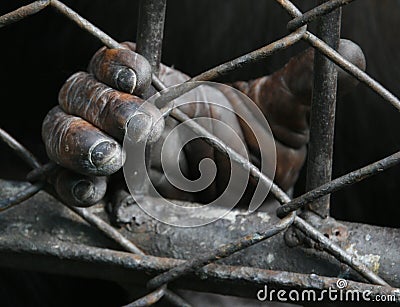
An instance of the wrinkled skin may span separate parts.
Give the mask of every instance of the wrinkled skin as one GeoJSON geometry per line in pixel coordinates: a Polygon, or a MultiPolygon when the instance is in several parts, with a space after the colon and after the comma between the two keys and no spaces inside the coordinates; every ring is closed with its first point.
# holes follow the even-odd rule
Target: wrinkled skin
{"type": "MultiPolygon", "coordinates": [[[[48,113],[43,124],[42,135],[49,157],[61,166],[82,174],[82,180],[86,180],[89,190],[94,192],[93,176],[110,176],[123,166],[122,150],[117,142],[121,141],[128,123],[136,125],[138,133],[132,137],[141,140],[145,132],[151,135],[150,141],[154,143],[152,180],[163,196],[169,198],[192,200],[203,202],[216,198],[225,188],[229,178],[230,165],[226,158],[202,140],[195,140],[184,146],[184,155],[179,155],[180,146],[178,137],[168,150],[171,157],[180,156],[180,164],[183,168],[182,172],[192,179],[198,176],[198,165],[205,157],[215,161],[218,171],[214,182],[202,192],[195,196],[184,193],[170,184],[166,178],[160,165],[160,149],[168,132],[178,123],[170,118],[151,126],[147,123],[156,122],[161,115],[155,106],[147,104],[141,110],[141,117],[135,113],[144,101],[138,96],[146,90],[145,85],[149,86],[150,72],[148,63],[134,52],[135,44],[125,43],[126,49],[119,50],[102,48],[92,58],[89,65],[89,73],[79,72],[70,77],[62,87],[59,94],[59,106],[48,113]]],[[[250,97],[256,104],[270,123],[273,134],[259,123],[259,129],[255,132],[270,138],[269,145],[275,139],[277,164],[274,181],[286,191],[292,189],[306,158],[306,147],[309,137],[309,116],[313,70],[313,61],[314,51],[310,48],[292,59],[281,69],[271,75],[247,82],[236,82],[231,85],[250,97]]],[[[179,107],[191,118],[209,117],[223,122],[234,130],[245,146],[241,148],[225,130],[204,126],[211,132],[243,156],[255,157],[252,162],[258,164],[257,157],[265,155],[270,159],[264,163],[273,165],[275,159],[268,154],[269,148],[260,147],[246,122],[258,121],[248,108],[246,119],[241,119],[222,108],[200,102],[179,107]]],[[[228,88],[218,88],[206,87],[205,95],[217,100],[219,104],[236,109],[241,105],[248,103],[228,88]]],[[[351,41],[341,40],[339,51],[351,61],[365,70],[365,60],[361,49],[351,41]]],[[[168,86],[179,84],[190,78],[175,69],[162,65],[159,78],[168,86]]],[[[100,194],[95,197],[86,196],[87,202],[83,202],[72,190],[72,200],[64,199],[71,204],[88,206],[95,203],[100,194]]],[[[340,71],[338,81],[348,89],[353,81],[340,71]]],[[[251,194],[255,183],[250,180],[247,193],[251,194]]]]}

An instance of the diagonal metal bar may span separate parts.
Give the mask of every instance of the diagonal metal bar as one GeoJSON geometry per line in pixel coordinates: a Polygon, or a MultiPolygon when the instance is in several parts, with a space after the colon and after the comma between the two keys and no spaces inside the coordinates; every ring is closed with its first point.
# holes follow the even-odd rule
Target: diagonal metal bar
{"type": "Polygon", "coordinates": [[[253,164],[248,160],[235,151],[229,146],[225,144],[218,138],[194,121],[191,121],[189,117],[183,112],[176,107],[171,113],[172,117],[181,122],[185,122],[190,129],[198,135],[203,138],[206,142],[212,146],[220,152],[227,155],[249,172],[251,176],[260,181],[268,186],[271,186],[270,190],[275,197],[282,203],[287,203],[291,200],[289,196],[281,189],[269,178],[264,174],[253,164]]]}
{"type": "MultiPolygon", "coordinates": [[[[62,200],[57,197],[58,200],[62,203],[68,208],[80,216],[84,220],[101,231],[108,237],[115,241],[126,250],[132,253],[137,255],[146,256],[146,254],[141,250],[133,243],[112,226],[105,222],[87,209],[83,208],[79,208],[70,206],[62,202],[62,200]]],[[[164,293],[166,298],[173,304],[177,306],[191,306],[186,301],[172,291],[165,289],[164,293]]]]}
{"type": "Polygon", "coordinates": [[[378,174],[400,163],[400,151],[364,167],[337,178],[327,183],[292,200],[288,203],[278,208],[277,211],[278,216],[281,217],[306,205],[323,196],[339,190],[343,188],[378,174]]]}
{"type": "Polygon", "coordinates": [[[251,234],[239,239],[235,242],[221,246],[221,247],[209,253],[188,261],[183,264],[155,277],[148,282],[147,285],[150,289],[157,288],[164,284],[190,273],[212,262],[229,256],[236,252],[263,241],[281,232],[289,227],[293,222],[295,215],[293,214],[278,222],[276,225],[272,226],[267,230],[263,232],[251,234]]]}
{"type": "Polygon", "coordinates": [[[39,0],[41,1],[36,1],[25,6],[23,6],[11,12],[4,15],[0,16],[0,28],[11,24],[19,21],[27,17],[35,14],[39,12],[45,8],[50,4],[50,0],[39,0]]]}
{"type": "MultiPolygon", "coordinates": [[[[265,58],[281,50],[286,49],[300,40],[306,31],[306,26],[303,27],[288,35],[261,48],[224,63],[208,70],[186,81],[186,86],[183,86],[176,90],[170,92],[166,95],[163,95],[157,99],[157,104],[160,105],[166,106],[168,102],[172,101],[185,93],[193,89],[196,85],[194,82],[199,81],[209,81],[225,75],[235,70],[251,63],[253,63],[265,58]]],[[[167,88],[157,76],[153,75],[152,78],[152,82],[155,88],[160,91],[161,91],[167,88]]]]}
{"type": "Polygon", "coordinates": [[[5,143],[20,157],[32,168],[35,168],[40,167],[40,163],[31,152],[27,149],[9,134],[4,130],[0,128],[0,140],[1,140],[5,143]]]}
{"type": "Polygon", "coordinates": [[[336,244],[332,241],[323,235],[316,229],[311,225],[304,220],[300,218],[295,218],[294,225],[299,229],[305,234],[321,245],[325,251],[332,255],[337,259],[342,262],[347,264],[358,272],[362,276],[368,280],[376,284],[385,286],[389,286],[389,284],[377,275],[367,268],[367,266],[356,258],[346,252],[336,244]]]}
{"type": "MultiPolygon", "coordinates": [[[[337,52],[331,48],[324,42],[313,34],[306,30],[302,38],[312,46],[317,49],[323,54],[344,70],[356,78],[356,79],[365,84],[384,99],[393,105],[396,109],[400,110],[400,100],[377,81],[356,66],[345,59],[337,52]]],[[[288,0],[275,0],[294,18],[302,16],[301,11],[288,0]]]]}
{"type": "Polygon", "coordinates": [[[311,45],[316,48],[340,67],[347,72],[352,75],[361,82],[367,85],[371,89],[384,99],[390,103],[398,110],[400,110],[400,102],[398,98],[378,82],[371,77],[366,73],[353,64],[346,60],[337,52],[328,46],[320,39],[313,34],[307,31],[304,35],[303,39],[311,45]]]}
{"type": "Polygon", "coordinates": [[[110,48],[120,49],[124,47],[104,32],[95,26],[90,22],[84,18],[67,6],[61,2],[57,0],[51,0],[50,4],[59,12],[67,17],[76,23],[80,27],[95,37],[99,39],[102,43],[110,48]]]}
{"type": "Polygon", "coordinates": [[[288,22],[287,28],[289,31],[293,31],[300,27],[305,25],[314,20],[340,7],[349,4],[355,0],[332,0],[324,3],[304,13],[300,16],[295,18],[288,22]]]}
{"type": "Polygon", "coordinates": [[[124,306],[125,307],[137,307],[150,306],[158,302],[165,295],[166,291],[166,285],[164,285],[152,292],[124,306]]]}
{"type": "Polygon", "coordinates": [[[83,219],[91,225],[95,227],[101,231],[105,234],[110,238],[121,245],[124,249],[135,254],[141,255],[145,255],[145,253],[129,240],[123,236],[120,232],[97,216],[89,211],[88,209],[75,207],[70,206],[66,205],[68,208],[77,214],[83,219]]]}
{"type": "MultiPolygon", "coordinates": [[[[33,154],[20,143],[4,130],[0,128],[0,139],[6,144],[26,163],[31,167],[34,168],[40,167],[40,163],[33,154]]],[[[16,195],[11,196],[4,199],[0,199],[0,212],[8,209],[14,206],[19,204],[28,199],[37,193],[44,188],[45,184],[44,182],[38,182],[17,193],[16,195]]]]}
{"type": "Polygon", "coordinates": [[[4,199],[0,199],[0,212],[4,211],[13,207],[14,206],[19,204],[33,196],[37,193],[44,188],[45,184],[44,182],[38,182],[10,197],[4,199]]]}
{"type": "Polygon", "coordinates": [[[245,65],[256,62],[262,59],[264,59],[270,56],[276,52],[287,48],[291,46],[301,40],[303,36],[306,31],[306,26],[301,28],[278,40],[271,43],[261,48],[229,61],[225,63],[221,64],[198,75],[187,81],[207,81],[215,79],[235,70],[244,66],[245,65]]]}

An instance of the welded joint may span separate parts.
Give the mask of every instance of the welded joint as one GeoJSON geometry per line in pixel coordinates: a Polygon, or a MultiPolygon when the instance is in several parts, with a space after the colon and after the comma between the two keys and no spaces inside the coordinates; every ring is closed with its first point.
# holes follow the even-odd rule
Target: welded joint
{"type": "MultiPolygon", "coordinates": [[[[349,234],[347,226],[337,221],[333,217],[322,218],[316,214],[311,211],[305,211],[301,216],[317,229],[326,237],[339,245],[344,246],[348,242],[349,234]]],[[[301,231],[295,227],[290,227],[286,232],[284,238],[286,243],[289,247],[302,246],[308,248],[312,248],[318,250],[323,250],[323,247],[318,243],[311,239],[307,236],[301,231]]]]}

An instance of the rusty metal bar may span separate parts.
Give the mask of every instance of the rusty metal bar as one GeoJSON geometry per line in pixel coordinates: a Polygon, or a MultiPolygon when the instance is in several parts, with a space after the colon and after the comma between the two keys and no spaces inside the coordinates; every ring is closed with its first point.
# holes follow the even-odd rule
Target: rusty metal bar
{"type": "Polygon", "coordinates": [[[23,6],[11,12],[4,15],[0,16],[0,28],[11,24],[19,21],[27,17],[35,14],[39,12],[45,8],[50,4],[50,0],[40,0],[31,3],[25,6],[23,6]]]}
{"type": "Polygon", "coordinates": [[[328,46],[320,39],[311,33],[310,32],[306,32],[303,38],[306,41],[312,46],[316,48],[340,67],[347,72],[352,75],[361,82],[365,84],[384,99],[390,103],[398,110],[400,110],[400,103],[399,99],[379,83],[359,68],[343,58],[340,54],[328,46]]]}
{"type": "Polygon", "coordinates": [[[176,279],[192,272],[214,261],[225,258],[241,250],[263,241],[281,232],[289,227],[293,222],[295,214],[289,216],[283,220],[279,221],[276,225],[271,226],[270,225],[266,231],[253,233],[241,238],[235,242],[229,243],[199,257],[187,261],[183,264],[153,278],[146,284],[150,288],[157,288],[166,283],[171,282],[176,279]]]}
{"type": "Polygon", "coordinates": [[[294,225],[308,236],[321,245],[323,249],[327,252],[331,254],[337,259],[342,262],[347,264],[358,272],[362,276],[368,280],[376,284],[386,286],[390,285],[371,270],[363,263],[353,256],[346,252],[340,247],[332,241],[325,236],[321,234],[318,230],[308,223],[302,219],[299,218],[294,220],[294,225]]]}
{"type": "Polygon", "coordinates": [[[282,203],[287,203],[291,200],[289,196],[281,189],[269,178],[264,174],[253,164],[248,160],[235,151],[230,147],[225,144],[218,138],[194,121],[191,121],[189,117],[183,112],[177,108],[176,108],[171,111],[171,116],[177,120],[181,122],[185,122],[190,129],[198,135],[203,138],[208,143],[220,152],[227,155],[235,161],[239,163],[245,170],[249,171],[250,175],[268,186],[271,186],[270,190],[273,195],[282,203]]]}
{"type": "MultiPolygon", "coordinates": [[[[306,190],[309,191],[326,183],[331,181],[333,152],[337,87],[337,70],[336,65],[323,55],[316,51],[314,59],[314,82],[310,115],[310,140],[308,148],[306,190]]],[[[329,46],[336,50],[338,49],[340,36],[341,22],[341,7],[318,19],[317,35],[321,37],[329,46]]],[[[330,202],[330,195],[326,195],[311,203],[307,207],[325,219],[329,214],[330,202]]],[[[320,5],[327,1],[319,0],[320,5]]]]}
{"type": "Polygon", "coordinates": [[[71,210],[77,214],[83,219],[87,222],[101,231],[110,238],[119,244],[127,251],[140,255],[145,255],[145,253],[129,240],[122,235],[113,227],[94,214],[91,213],[88,209],[69,206],[66,206],[71,210]]]}
{"type": "Polygon", "coordinates": [[[162,45],[163,37],[166,6],[166,0],[140,0],[139,5],[139,9],[138,28],[136,41],[137,45],[136,51],[148,60],[153,70],[153,74],[157,76],[159,71],[159,66],[161,61],[162,45]]]}
{"type": "Polygon", "coordinates": [[[0,140],[2,141],[6,144],[20,157],[32,168],[35,168],[40,167],[40,163],[31,152],[27,149],[15,139],[4,130],[0,128],[0,140]]]}
{"type": "Polygon", "coordinates": [[[45,185],[43,182],[39,182],[32,185],[12,196],[4,199],[0,199],[0,212],[11,208],[14,206],[19,204],[33,196],[37,193],[42,189],[43,189],[45,185]]]}
{"type": "MultiPolygon", "coordinates": [[[[137,275],[145,278],[142,272],[149,272],[153,275],[185,263],[183,260],[150,256],[143,256],[101,248],[64,242],[31,242],[24,240],[9,242],[0,237],[0,257],[2,266],[17,267],[21,269],[32,269],[41,271],[99,278],[111,280],[137,282],[137,275]],[[43,263],[51,264],[44,267],[43,263]]],[[[230,286],[222,289],[226,294],[239,295],[255,298],[255,287],[262,287],[266,285],[279,287],[302,288],[321,290],[326,290],[330,287],[336,289],[337,278],[319,276],[315,274],[305,274],[274,271],[257,268],[210,264],[191,275],[186,279],[176,283],[177,287],[204,290],[215,292],[222,292],[216,287],[211,286],[223,282],[230,282],[230,286]]],[[[371,296],[382,295],[394,295],[396,301],[399,301],[400,289],[372,285],[348,280],[346,290],[371,291],[371,296]]]]}
{"type": "Polygon", "coordinates": [[[26,178],[28,182],[33,182],[41,180],[45,180],[49,174],[58,168],[60,167],[55,163],[51,161],[42,166],[35,168],[27,174],[26,178]]]}
{"type": "Polygon", "coordinates": [[[278,40],[271,43],[259,49],[253,51],[237,58],[227,62],[219,65],[196,76],[190,79],[188,82],[193,81],[207,81],[215,79],[244,66],[245,65],[264,59],[278,51],[285,49],[291,46],[299,41],[303,36],[306,31],[306,26],[301,28],[278,40]]]}
{"type": "Polygon", "coordinates": [[[51,0],[50,4],[59,12],[67,17],[71,20],[75,22],[78,26],[97,38],[105,45],[110,48],[118,49],[125,48],[116,41],[108,35],[101,30],[95,26],[90,22],[82,17],[70,8],[61,2],[57,0],[51,0]]]}
{"type": "Polygon", "coordinates": [[[295,30],[300,27],[305,25],[326,14],[329,13],[338,8],[348,4],[355,0],[331,0],[325,2],[318,6],[308,11],[288,22],[287,27],[288,30],[291,31],[295,30]]]}
{"type": "Polygon", "coordinates": [[[287,214],[304,206],[325,195],[332,193],[350,185],[378,174],[400,163],[400,151],[364,167],[337,178],[298,197],[292,200],[288,203],[278,208],[277,211],[278,216],[283,217],[287,214]]]}
{"type": "Polygon", "coordinates": [[[165,295],[166,285],[164,285],[152,292],[124,306],[125,307],[137,307],[150,306],[156,303],[165,295]]]}
{"type": "MultiPolygon", "coordinates": [[[[208,70],[192,78],[185,82],[187,84],[171,92],[166,95],[165,94],[158,98],[157,104],[165,106],[169,102],[177,98],[195,87],[195,83],[191,83],[193,86],[189,86],[190,82],[203,81],[208,81],[213,80],[248,64],[256,62],[269,56],[281,50],[283,50],[298,42],[306,31],[306,26],[305,26],[286,36],[263,47],[227,62],[226,62],[208,70]]],[[[167,88],[157,76],[153,75],[152,80],[154,86],[159,92],[167,88]]]]}
{"type": "MultiPolygon", "coordinates": [[[[379,95],[390,103],[396,108],[400,110],[400,102],[398,98],[367,74],[354,65],[343,58],[331,48],[327,47],[325,43],[309,32],[307,30],[301,38],[309,43],[331,59],[335,63],[347,72],[368,86],[379,95]]],[[[78,24],[81,28],[85,30],[105,44],[108,48],[125,48],[98,28],[72,10],[61,2],[56,0],[52,0],[50,4],[63,14],[78,24]]],[[[203,80],[211,80],[232,70],[245,65],[248,63],[261,59],[262,57],[270,55],[267,51],[266,55],[261,51],[259,55],[252,57],[248,57],[247,60],[239,61],[237,66],[234,68],[230,68],[230,62],[226,62],[219,73],[219,69],[211,73],[204,72],[195,78],[207,73],[207,79],[203,80]]],[[[302,16],[302,14],[289,0],[275,0],[285,9],[286,9],[293,18],[302,16]]],[[[284,45],[278,44],[275,51],[283,49],[289,46],[282,42],[284,45]]],[[[290,44],[290,45],[294,44],[297,40],[290,44]]]]}
{"type": "MultiPolygon", "coordinates": [[[[40,162],[36,158],[33,154],[3,129],[0,128],[0,140],[6,144],[26,163],[32,168],[36,168],[41,166],[40,162]]],[[[0,212],[6,210],[15,206],[28,199],[40,191],[45,186],[45,182],[39,182],[29,186],[23,190],[14,195],[0,200],[0,212]]]]}
{"type": "MultiPolygon", "coordinates": [[[[400,110],[400,100],[393,94],[366,73],[345,59],[337,52],[326,44],[320,39],[308,31],[306,31],[303,36],[302,39],[318,50],[330,59],[336,64],[344,70],[356,78],[356,79],[365,84],[380,96],[384,99],[390,103],[398,110],[400,110]]],[[[288,0],[275,0],[294,18],[303,16],[300,10],[288,0]]]]}
{"type": "Polygon", "coordinates": [[[173,292],[173,291],[166,289],[164,295],[167,300],[172,304],[176,306],[183,307],[191,307],[192,305],[188,303],[188,302],[178,295],[173,292]]]}
{"type": "MultiPolygon", "coordinates": [[[[68,206],[67,207],[77,214],[87,222],[98,229],[102,232],[107,236],[122,246],[125,250],[135,254],[145,256],[146,254],[133,243],[112,226],[105,222],[87,209],[68,206]]],[[[163,291],[163,296],[165,295],[166,299],[176,306],[191,306],[187,302],[173,292],[165,288],[163,291]]],[[[142,302],[154,297],[150,295],[149,297],[145,297],[141,298],[142,302]]],[[[127,306],[136,306],[130,304],[127,306]]],[[[130,303],[132,304],[136,302],[138,303],[138,301],[130,303]]]]}
{"type": "MultiPolygon", "coordinates": [[[[140,0],[139,5],[138,26],[136,40],[136,51],[148,60],[152,68],[152,75],[157,76],[158,75],[161,58],[166,6],[166,0],[140,0]]],[[[151,166],[151,160],[152,146],[147,144],[145,152],[146,166],[147,170],[150,170],[151,166]]],[[[144,194],[147,192],[149,183],[144,179],[142,184],[136,188],[137,194],[144,194]]],[[[149,88],[142,95],[145,100],[155,93],[154,89],[149,88]]]]}

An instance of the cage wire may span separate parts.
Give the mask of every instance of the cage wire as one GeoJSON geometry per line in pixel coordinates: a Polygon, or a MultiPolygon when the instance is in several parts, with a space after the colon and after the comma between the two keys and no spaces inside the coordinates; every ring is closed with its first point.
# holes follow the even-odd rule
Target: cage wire
{"type": "MultiPolygon", "coordinates": [[[[68,249],[68,245],[61,251],[53,249],[44,242],[39,246],[35,246],[35,253],[51,254],[69,259],[76,259],[84,261],[88,254],[92,255],[91,261],[103,261],[107,258],[111,263],[119,264],[134,260],[139,263],[128,267],[133,270],[142,269],[140,261],[144,259],[148,261],[148,269],[156,267],[162,272],[151,278],[146,285],[149,290],[149,294],[133,302],[128,306],[147,306],[155,303],[164,297],[176,306],[190,306],[183,299],[167,288],[168,284],[189,274],[212,278],[218,275],[221,280],[232,281],[246,281],[251,285],[258,285],[254,279],[256,275],[259,281],[292,287],[296,286],[303,289],[312,288],[322,290],[335,286],[336,278],[289,272],[274,272],[257,268],[212,264],[217,260],[224,258],[285,231],[290,226],[297,228],[320,249],[333,256],[340,262],[352,268],[369,283],[348,280],[347,290],[369,290],[372,296],[383,295],[393,295],[395,301],[400,302],[399,290],[392,287],[359,259],[345,250],[314,227],[310,221],[297,215],[295,211],[319,200],[315,211],[323,217],[329,214],[329,194],[381,172],[400,163],[400,151],[364,167],[332,180],[330,169],[324,177],[315,165],[309,167],[308,173],[313,174],[315,183],[308,192],[296,198],[292,199],[253,164],[225,144],[220,147],[221,141],[194,121],[190,121],[188,126],[198,135],[205,138],[217,150],[227,152],[263,184],[271,184],[271,194],[283,205],[278,208],[277,213],[281,220],[264,231],[253,233],[190,260],[181,260],[151,256],[147,255],[120,232],[88,209],[66,206],[90,224],[97,228],[134,256],[121,252],[88,247],[72,252],[75,247],[68,249]],[[319,283],[311,282],[317,278],[319,283]]],[[[331,86],[326,87],[314,85],[313,107],[324,102],[316,112],[334,112],[335,94],[331,100],[326,99],[336,90],[336,77],[328,81],[328,76],[332,75],[332,68],[338,66],[363,83],[400,111],[400,102],[398,98],[366,73],[345,59],[335,50],[340,34],[340,22],[341,8],[355,0],[333,0],[324,2],[304,14],[289,0],[275,0],[293,18],[287,23],[288,35],[261,48],[210,69],[192,78],[188,81],[210,81],[245,65],[270,56],[302,40],[318,50],[321,57],[320,64],[314,67],[317,76],[315,83],[330,82],[331,86]],[[319,18],[323,25],[317,36],[307,30],[307,24],[319,18]]],[[[31,183],[25,189],[7,198],[0,200],[0,211],[4,211],[30,198],[44,188],[47,174],[56,167],[53,163],[41,165],[34,155],[5,131],[0,128],[0,138],[34,170],[26,176],[31,183]]],[[[52,7],[110,48],[125,48],[87,20],[58,0],[36,1],[0,17],[0,28],[19,21],[48,7],[52,7]]],[[[324,125],[329,147],[323,144],[326,140],[311,133],[310,147],[316,152],[327,149],[329,158],[327,165],[331,168],[333,133],[333,121],[324,125]]],[[[178,109],[169,109],[168,101],[164,101],[163,113],[183,123],[190,118],[178,109]]],[[[162,32],[158,40],[151,42],[156,46],[142,45],[143,53],[157,52],[162,41],[163,18],[157,29],[162,32]]],[[[167,88],[154,73],[152,79],[153,86],[160,91],[167,88]]],[[[146,14],[159,13],[160,7],[153,8],[149,5],[146,14]]],[[[184,89],[168,99],[174,99],[185,92],[184,89]]],[[[23,252],[30,252],[29,248],[19,249],[23,252]]],[[[315,123],[320,116],[315,116],[315,123]]],[[[11,246],[10,250],[17,248],[11,246]]]]}

